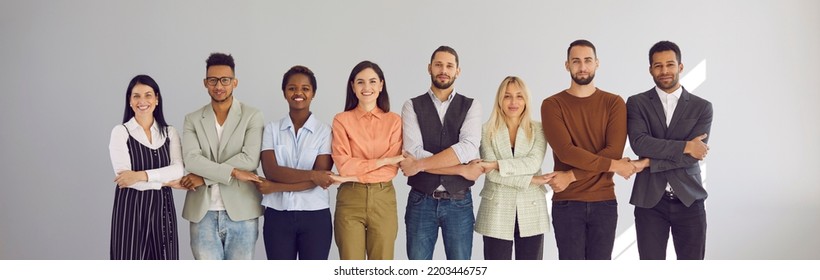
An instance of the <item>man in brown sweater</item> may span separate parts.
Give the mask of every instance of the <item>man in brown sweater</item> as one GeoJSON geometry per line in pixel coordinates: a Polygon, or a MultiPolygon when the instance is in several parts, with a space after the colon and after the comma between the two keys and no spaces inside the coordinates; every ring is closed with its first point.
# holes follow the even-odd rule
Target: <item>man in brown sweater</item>
{"type": "Polygon", "coordinates": [[[626,158],[621,159],[627,135],[625,102],[620,96],[595,88],[593,81],[599,63],[594,45],[586,40],[576,40],[569,45],[565,66],[573,79],[569,88],[545,99],[542,104],[541,115],[544,135],[553,151],[555,176],[549,183],[553,190],[553,222],[560,259],[611,259],[617,222],[617,203],[614,191],[613,172],[628,179],[636,169],[626,158]]]}

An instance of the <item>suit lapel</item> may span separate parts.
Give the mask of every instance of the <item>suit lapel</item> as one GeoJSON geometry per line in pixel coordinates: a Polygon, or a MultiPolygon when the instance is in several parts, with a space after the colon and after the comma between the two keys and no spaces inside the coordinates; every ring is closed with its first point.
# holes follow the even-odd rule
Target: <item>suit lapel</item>
{"type": "Polygon", "coordinates": [[[235,99],[229,110],[227,119],[223,125],[222,141],[220,141],[219,147],[220,157],[230,139],[237,127],[241,116],[241,104],[235,99]]]}
{"type": "MultiPolygon", "coordinates": [[[[668,134],[681,118],[688,106],[689,94],[685,89],[682,89],[681,95],[679,99],[674,112],[668,129],[666,134],[668,134]]],[[[669,137],[669,135],[666,136],[669,137]]]]}
{"type": "Polygon", "coordinates": [[[210,104],[202,108],[202,114],[201,123],[203,127],[213,159],[216,159],[218,155],[218,149],[219,139],[217,135],[215,126],[216,122],[215,118],[215,114],[210,104]]]}
{"type": "Polygon", "coordinates": [[[665,111],[663,105],[656,92],[655,88],[653,88],[646,92],[648,96],[650,104],[651,102],[651,107],[653,108],[657,118],[659,119],[662,124],[663,130],[664,128],[663,134],[665,135],[668,128],[666,122],[666,118],[665,111]]]}
{"type": "Polygon", "coordinates": [[[512,157],[518,157],[515,155],[521,155],[522,153],[525,154],[529,152],[531,148],[531,141],[527,141],[526,134],[521,126],[519,126],[516,132],[515,152],[512,157]]]}
{"type": "Polygon", "coordinates": [[[509,135],[508,128],[505,123],[502,122],[503,125],[499,127],[499,129],[495,135],[495,140],[496,146],[498,150],[498,159],[503,159],[512,158],[513,154],[512,154],[509,135]]]}

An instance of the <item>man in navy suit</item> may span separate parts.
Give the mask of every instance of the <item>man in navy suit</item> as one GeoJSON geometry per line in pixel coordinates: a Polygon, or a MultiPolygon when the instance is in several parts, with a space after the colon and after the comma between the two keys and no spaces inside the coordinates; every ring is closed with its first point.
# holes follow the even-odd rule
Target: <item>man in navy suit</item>
{"type": "Polygon", "coordinates": [[[699,161],[704,159],[709,149],[706,143],[712,120],[712,106],[710,102],[690,93],[679,84],[679,75],[684,69],[679,48],[674,42],[660,41],[649,50],[650,71],[656,86],[648,91],[631,96],[626,103],[628,136],[632,149],[641,159],[633,162],[638,173],[635,180],[630,203],[635,205],[635,222],[640,259],[665,259],[667,243],[671,229],[677,259],[703,259],[705,252],[706,230],[706,215],[704,204],[707,194],[702,182],[699,161]]]}

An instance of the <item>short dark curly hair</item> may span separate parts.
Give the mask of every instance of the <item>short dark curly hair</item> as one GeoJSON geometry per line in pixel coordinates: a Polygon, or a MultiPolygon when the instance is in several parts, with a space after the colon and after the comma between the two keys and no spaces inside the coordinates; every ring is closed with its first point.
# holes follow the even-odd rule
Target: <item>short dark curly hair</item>
{"type": "Polygon", "coordinates": [[[291,76],[298,74],[303,74],[309,78],[315,96],[317,88],[317,82],[314,73],[308,68],[301,65],[297,65],[290,68],[283,76],[282,84],[281,88],[284,93],[287,83],[291,76]]]}
{"type": "Polygon", "coordinates": [[[233,57],[229,54],[214,52],[216,53],[211,53],[206,62],[206,70],[212,66],[216,66],[221,65],[229,66],[235,74],[235,65],[233,57]]]}

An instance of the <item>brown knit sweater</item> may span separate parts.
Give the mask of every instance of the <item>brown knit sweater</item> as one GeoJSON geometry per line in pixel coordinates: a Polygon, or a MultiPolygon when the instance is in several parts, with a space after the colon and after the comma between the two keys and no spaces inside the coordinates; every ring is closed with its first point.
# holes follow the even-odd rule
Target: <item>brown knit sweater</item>
{"type": "Polygon", "coordinates": [[[564,90],[545,99],[542,104],[541,115],[544,135],[553,151],[554,163],[554,170],[559,171],[572,170],[577,180],[569,185],[565,190],[553,195],[553,201],[569,200],[591,202],[615,199],[613,173],[608,171],[612,160],[622,158],[627,135],[625,102],[620,96],[597,89],[592,95],[584,98],[575,97],[564,90]]]}

